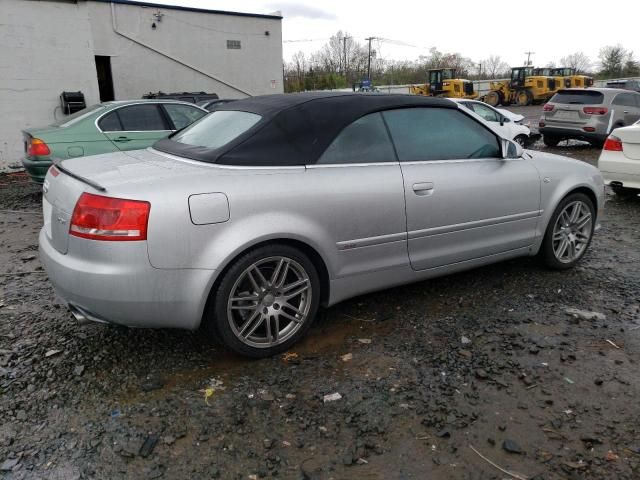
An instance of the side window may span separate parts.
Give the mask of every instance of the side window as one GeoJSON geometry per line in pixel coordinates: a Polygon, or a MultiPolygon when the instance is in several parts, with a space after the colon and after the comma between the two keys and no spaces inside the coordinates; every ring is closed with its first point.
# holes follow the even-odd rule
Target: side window
{"type": "Polygon", "coordinates": [[[391,134],[400,161],[414,161],[502,157],[498,138],[487,128],[458,110],[441,108],[406,108],[387,111],[383,113],[391,134]]]}
{"type": "Polygon", "coordinates": [[[349,125],[342,130],[318,160],[317,164],[374,163],[396,161],[394,150],[387,131],[380,113],[373,113],[360,118],[349,125]]]}
{"type": "Polygon", "coordinates": [[[634,95],[630,93],[621,93],[623,94],[618,94],[614,99],[612,103],[613,105],[632,106],[636,106],[636,101],[635,103],[634,95]]]}
{"type": "Polygon", "coordinates": [[[478,104],[475,104],[473,110],[486,121],[495,122],[499,122],[499,118],[497,112],[490,108],[490,107],[478,104]]]}
{"type": "Polygon", "coordinates": [[[117,111],[124,131],[151,131],[168,130],[157,104],[139,104],[118,109],[117,111]]]}
{"type": "Polygon", "coordinates": [[[109,113],[102,117],[98,123],[99,128],[104,132],[122,131],[122,127],[117,111],[114,111],[109,113]]]}
{"type": "Polygon", "coordinates": [[[176,130],[179,130],[189,125],[206,114],[206,113],[194,107],[180,104],[163,104],[163,106],[173,123],[176,130]]]}

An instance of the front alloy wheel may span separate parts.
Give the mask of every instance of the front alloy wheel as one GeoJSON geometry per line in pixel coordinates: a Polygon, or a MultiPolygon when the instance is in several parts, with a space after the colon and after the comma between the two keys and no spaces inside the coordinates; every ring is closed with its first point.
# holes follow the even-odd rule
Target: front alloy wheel
{"type": "Polygon", "coordinates": [[[297,249],[287,245],[267,245],[248,252],[236,260],[225,273],[210,304],[205,324],[211,334],[219,339],[230,349],[240,354],[256,358],[267,357],[286,350],[306,333],[312,322],[318,308],[320,292],[320,281],[315,266],[306,255],[297,249]]]}
{"type": "Polygon", "coordinates": [[[594,230],[595,212],[593,202],[583,193],[574,193],[564,198],[560,203],[552,216],[543,240],[541,255],[548,267],[556,269],[564,269],[571,268],[582,258],[590,244],[594,230]]]}
{"type": "Polygon", "coordinates": [[[590,241],[592,229],[592,215],[590,209],[581,201],[577,200],[565,206],[557,219],[554,227],[553,240],[553,248],[556,259],[560,262],[565,263],[570,263],[575,261],[581,257],[590,241]]]}

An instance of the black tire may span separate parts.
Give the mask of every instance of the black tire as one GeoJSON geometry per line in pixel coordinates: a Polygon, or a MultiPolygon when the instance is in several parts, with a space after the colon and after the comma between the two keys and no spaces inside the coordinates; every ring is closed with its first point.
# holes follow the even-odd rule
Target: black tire
{"type": "Polygon", "coordinates": [[[539,255],[541,259],[547,267],[557,270],[565,270],[573,267],[579,262],[589,248],[592,239],[596,221],[596,214],[595,207],[589,197],[582,193],[574,193],[567,196],[559,203],[549,221],[545,234],[539,255]],[[553,245],[553,236],[554,228],[559,217],[565,207],[575,201],[582,201],[590,210],[592,219],[588,242],[576,259],[568,263],[562,262],[555,256],[553,245]]]}
{"type": "Polygon", "coordinates": [[[517,93],[516,98],[517,104],[520,106],[528,106],[532,104],[533,98],[531,92],[528,90],[522,90],[517,93]]]}
{"type": "Polygon", "coordinates": [[[498,106],[501,102],[501,97],[500,92],[496,91],[491,91],[485,95],[485,100],[483,101],[489,105],[494,107],[498,106]]]}
{"type": "MultiPolygon", "coordinates": [[[[236,259],[224,273],[222,278],[217,287],[212,293],[203,321],[206,332],[211,336],[215,336],[225,347],[238,354],[253,358],[265,358],[286,351],[306,334],[313,322],[318,309],[320,297],[320,279],[317,271],[312,261],[301,251],[291,246],[280,244],[269,244],[249,251],[236,259]],[[282,342],[271,346],[256,347],[243,342],[235,334],[231,325],[232,320],[229,320],[227,308],[229,297],[240,278],[246,271],[250,267],[257,262],[274,257],[282,257],[291,260],[304,270],[309,280],[310,299],[308,313],[292,335],[282,342]]],[[[274,326],[270,318],[270,327],[274,326]]],[[[279,307],[276,302],[273,307],[279,307]]]]}
{"type": "Polygon", "coordinates": [[[547,134],[543,134],[543,143],[548,147],[556,147],[560,141],[561,139],[562,138],[553,135],[547,134]]]}
{"type": "Polygon", "coordinates": [[[523,134],[519,135],[517,135],[514,139],[514,141],[523,147],[523,148],[528,145],[529,141],[529,137],[523,134]]]}
{"type": "Polygon", "coordinates": [[[640,190],[626,188],[624,187],[618,187],[612,186],[611,188],[614,193],[618,196],[622,198],[629,198],[634,197],[640,194],[640,190]]]}

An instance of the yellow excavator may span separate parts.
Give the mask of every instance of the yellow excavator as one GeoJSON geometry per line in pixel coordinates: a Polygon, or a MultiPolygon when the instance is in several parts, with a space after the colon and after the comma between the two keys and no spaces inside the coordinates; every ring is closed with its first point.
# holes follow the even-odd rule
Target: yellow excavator
{"type": "Polygon", "coordinates": [[[551,69],[551,74],[556,80],[556,86],[559,88],[584,88],[593,86],[594,80],[592,76],[576,74],[576,68],[561,67],[551,69]]]}
{"type": "Polygon", "coordinates": [[[529,66],[512,68],[510,81],[505,82],[501,81],[495,82],[490,82],[490,90],[484,97],[484,101],[491,106],[517,104],[521,106],[545,102],[550,99],[556,91],[555,79],[549,75],[545,74],[547,69],[535,69],[529,66]]]}
{"type": "Polygon", "coordinates": [[[428,83],[420,85],[411,85],[409,88],[411,94],[429,96],[433,96],[451,98],[460,98],[473,99],[478,97],[478,93],[474,91],[473,81],[457,78],[457,70],[454,68],[442,68],[440,69],[432,69],[428,70],[428,83]]]}

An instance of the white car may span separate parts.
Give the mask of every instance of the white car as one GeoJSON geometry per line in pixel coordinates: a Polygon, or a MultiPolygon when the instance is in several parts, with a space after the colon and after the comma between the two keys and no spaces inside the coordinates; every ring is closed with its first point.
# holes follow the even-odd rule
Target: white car
{"type": "Polygon", "coordinates": [[[606,140],[598,162],[598,166],[604,178],[606,184],[610,186],[617,194],[640,194],[640,121],[630,126],[614,129],[606,140]]]}
{"type": "Polygon", "coordinates": [[[522,123],[525,117],[522,115],[511,112],[505,109],[500,109],[494,108],[482,102],[478,101],[462,99],[449,99],[455,102],[474,112],[492,125],[498,134],[504,137],[512,140],[524,146],[529,144],[531,132],[527,124],[522,123]]]}

